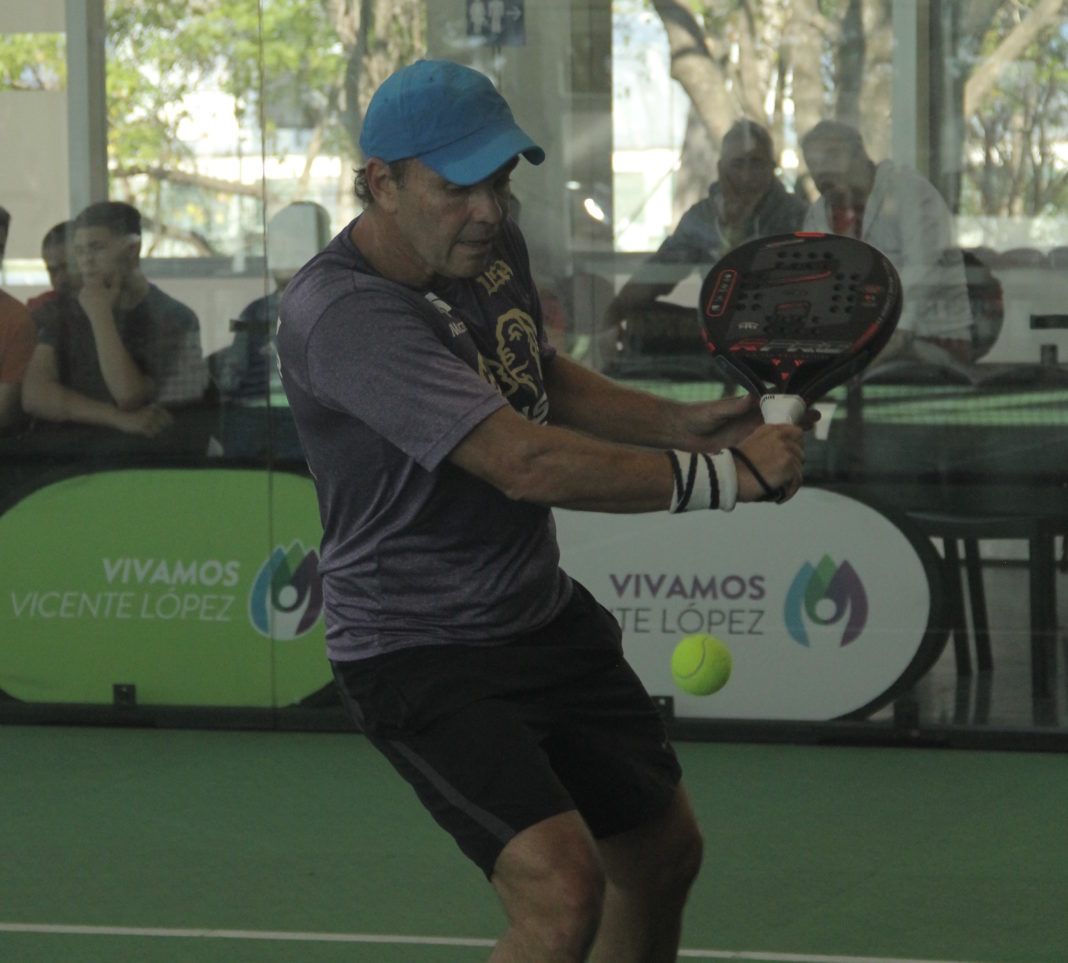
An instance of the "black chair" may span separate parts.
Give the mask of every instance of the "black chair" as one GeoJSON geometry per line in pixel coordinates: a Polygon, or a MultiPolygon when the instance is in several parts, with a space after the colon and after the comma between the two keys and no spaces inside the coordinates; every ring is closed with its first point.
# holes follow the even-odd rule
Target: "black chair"
{"type": "Polygon", "coordinates": [[[1046,256],[1050,267],[1061,268],[1068,267],[1068,246],[1056,246],[1051,249],[1046,256]]]}
{"type": "Polygon", "coordinates": [[[1028,247],[1017,247],[998,252],[994,267],[1030,267],[1043,268],[1048,266],[1048,261],[1045,253],[1036,248],[1028,247]]]}
{"type": "Polygon", "coordinates": [[[1068,513],[1055,517],[1044,515],[991,516],[913,510],[907,514],[928,537],[939,539],[943,544],[944,588],[946,593],[948,628],[952,633],[957,670],[960,675],[973,674],[963,587],[967,585],[972,629],[974,634],[975,662],[980,672],[990,672],[994,667],[980,549],[981,540],[1022,540],[1028,543],[1032,694],[1040,699],[1052,696],[1056,665],[1056,641],[1057,631],[1055,538],[1068,532],[1068,513]]]}

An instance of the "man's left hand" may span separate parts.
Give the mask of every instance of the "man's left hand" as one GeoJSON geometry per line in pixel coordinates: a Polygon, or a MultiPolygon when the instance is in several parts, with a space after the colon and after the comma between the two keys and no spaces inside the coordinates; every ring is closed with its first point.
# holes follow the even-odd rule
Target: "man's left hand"
{"type": "MultiPolygon", "coordinates": [[[[748,392],[741,395],[708,402],[691,404],[685,416],[685,427],[695,438],[695,443],[708,450],[722,450],[738,444],[763,423],[758,399],[748,392]]],[[[805,431],[810,430],[820,417],[820,413],[813,408],[807,408],[799,424],[805,431]]]]}

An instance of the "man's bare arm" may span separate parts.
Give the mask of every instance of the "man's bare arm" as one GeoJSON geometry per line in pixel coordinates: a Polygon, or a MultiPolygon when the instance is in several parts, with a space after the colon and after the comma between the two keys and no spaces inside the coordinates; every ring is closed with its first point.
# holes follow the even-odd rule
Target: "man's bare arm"
{"type": "Polygon", "coordinates": [[[155,384],[135,363],[119,336],[114,313],[118,295],[117,288],[110,288],[101,280],[83,287],[79,295],[79,302],[90,320],[102,375],[115,404],[120,410],[131,411],[145,406],[155,397],[155,384]]]}
{"type": "Polygon", "coordinates": [[[62,385],[59,378],[54,349],[50,345],[37,344],[27,369],[23,385],[23,405],[27,413],[43,420],[57,422],[71,422],[112,428],[129,433],[153,436],[173,422],[172,417],[164,409],[149,405],[128,411],[121,410],[115,405],[93,399],[62,385]]]}
{"type": "Polygon", "coordinates": [[[751,434],[763,422],[755,401],[750,395],[702,403],[682,403],[629,388],[584,367],[561,354],[546,363],[545,381],[550,403],[550,418],[554,424],[570,427],[606,440],[641,446],[699,451],[719,450],[734,445],[751,434]]]}
{"type": "MultiPolygon", "coordinates": [[[[574,509],[621,513],[636,513],[668,509],[674,490],[674,474],[665,452],[604,441],[568,428],[533,423],[506,405],[477,425],[449,456],[453,463],[496,487],[512,499],[574,509]]],[[[740,446],[772,487],[783,487],[792,493],[800,483],[803,457],[802,429],[795,426],[760,426],[740,446]]],[[[761,497],[763,491],[744,465],[737,464],[738,500],[751,501],[761,497]]]]}

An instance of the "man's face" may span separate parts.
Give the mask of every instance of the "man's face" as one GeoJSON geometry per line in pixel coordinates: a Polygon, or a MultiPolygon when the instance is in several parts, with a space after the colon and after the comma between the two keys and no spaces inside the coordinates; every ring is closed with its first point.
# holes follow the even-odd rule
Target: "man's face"
{"type": "Polygon", "coordinates": [[[507,212],[510,196],[510,175],[516,164],[515,159],[483,181],[468,187],[451,184],[429,167],[416,160],[408,163],[403,181],[397,187],[393,200],[393,215],[407,249],[401,254],[428,279],[435,274],[451,278],[470,278],[478,276],[488,267],[493,253],[493,245],[507,212]]]}
{"type": "Polygon", "coordinates": [[[845,207],[863,204],[870,189],[863,155],[854,144],[842,138],[832,137],[809,144],[804,151],[805,161],[816,187],[832,206],[845,207]]]}
{"type": "Polygon", "coordinates": [[[70,255],[66,243],[47,244],[42,251],[42,257],[53,289],[60,293],[68,293],[74,286],[74,274],[71,263],[70,255]]]}
{"type": "Polygon", "coordinates": [[[76,267],[81,278],[86,284],[104,283],[108,286],[122,284],[128,274],[136,265],[137,240],[127,235],[115,234],[107,226],[79,227],[74,232],[73,250],[76,267]]]}
{"type": "Polygon", "coordinates": [[[718,167],[719,179],[728,192],[737,197],[757,201],[768,191],[774,178],[774,162],[765,148],[755,142],[741,139],[734,142],[725,143],[718,167]]]}

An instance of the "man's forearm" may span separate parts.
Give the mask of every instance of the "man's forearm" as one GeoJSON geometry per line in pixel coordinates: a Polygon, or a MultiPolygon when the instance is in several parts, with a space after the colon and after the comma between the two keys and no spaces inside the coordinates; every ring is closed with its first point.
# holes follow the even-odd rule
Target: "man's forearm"
{"type": "Polygon", "coordinates": [[[477,426],[449,457],[456,465],[492,484],[512,499],[571,509],[629,513],[667,509],[673,489],[672,469],[665,453],[611,444],[558,426],[533,425],[506,407],[477,426]]]}
{"type": "Polygon", "coordinates": [[[57,422],[70,422],[109,427],[114,427],[118,411],[117,407],[109,403],[98,401],[57,383],[32,386],[26,393],[24,404],[28,413],[43,420],[57,422]]]}
{"type": "MultiPolygon", "coordinates": [[[[679,484],[690,485],[690,456],[684,453],[671,459],[666,452],[608,442],[564,427],[533,424],[506,405],[477,425],[450,454],[451,462],[494,486],[511,499],[564,508],[619,513],[645,512],[668,509],[679,484]],[[673,461],[678,462],[680,474],[676,474],[673,461]],[[686,480],[680,476],[686,463],[686,480]]],[[[803,456],[800,426],[769,425],[760,427],[739,445],[773,488],[785,487],[793,491],[800,482],[803,456]]],[[[744,465],[735,472],[734,461],[727,456],[730,475],[724,482],[744,502],[761,495],[762,489],[744,465]]],[[[692,508],[720,505],[718,494],[713,500],[695,501],[692,508]]],[[[706,487],[709,494],[720,491],[719,481],[706,487]]],[[[707,462],[700,455],[698,468],[707,474],[707,462]]]]}
{"type": "Polygon", "coordinates": [[[697,441],[687,430],[684,417],[686,405],[621,385],[558,354],[546,367],[545,382],[550,401],[550,415],[552,423],[576,429],[609,441],[658,448],[689,448],[697,441]]]}
{"type": "Polygon", "coordinates": [[[154,386],[150,378],[144,375],[130,356],[118,333],[113,317],[95,316],[90,316],[102,376],[117,407],[124,410],[133,410],[141,407],[152,400],[154,386]]]}

